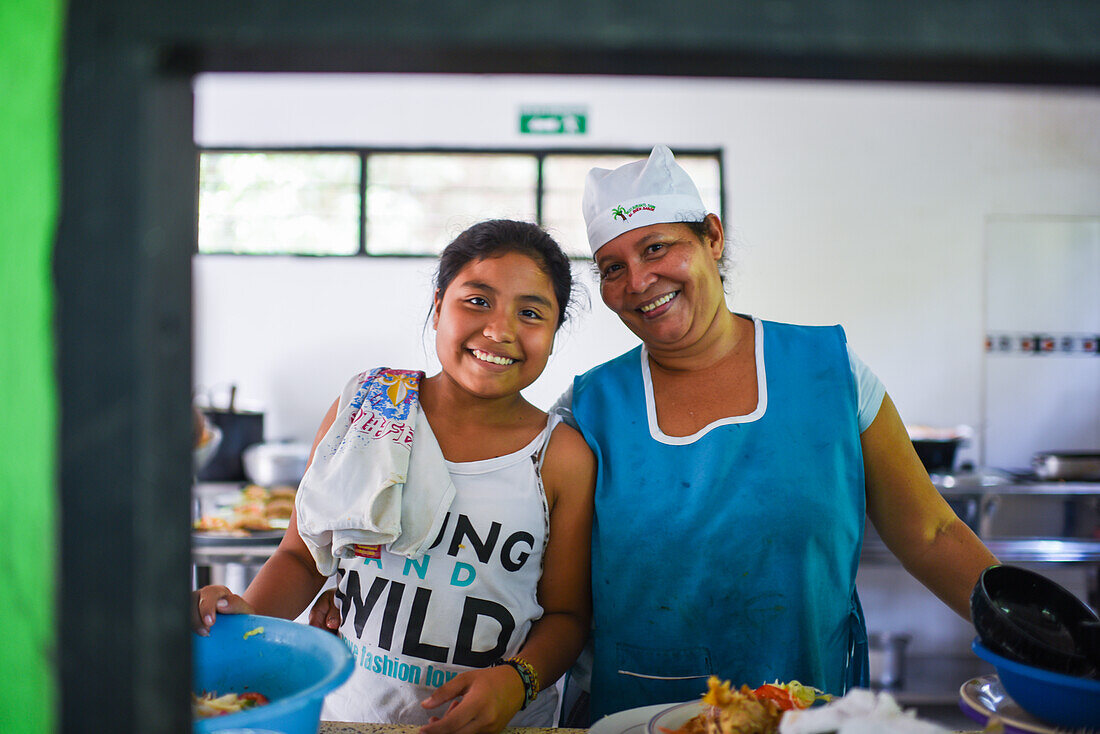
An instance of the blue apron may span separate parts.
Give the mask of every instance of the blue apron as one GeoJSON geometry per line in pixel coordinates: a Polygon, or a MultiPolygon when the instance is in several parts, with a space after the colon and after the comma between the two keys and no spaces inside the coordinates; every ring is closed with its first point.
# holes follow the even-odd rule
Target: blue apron
{"type": "Polygon", "coordinates": [[[594,614],[591,718],[639,706],[696,699],[706,688],[706,677],[713,673],[737,686],[795,679],[837,695],[867,682],[866,632],[855,586],[865,518],[865,490],[857,416],[857,397],[841,327],[806,327],[756,320],[761,404],[752,415],[717,424],[688,442],[672,443],[649,421],[642,360],[648,359],[641,346],[574,379],[572,408],[577,424],[599,460],[592,553],[594,614]]]}

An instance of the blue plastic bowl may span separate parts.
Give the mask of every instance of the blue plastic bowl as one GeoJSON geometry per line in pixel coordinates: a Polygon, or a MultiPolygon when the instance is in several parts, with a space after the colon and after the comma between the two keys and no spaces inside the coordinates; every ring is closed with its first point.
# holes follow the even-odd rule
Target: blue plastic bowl
{"type": "Polygon", "coordinates": [[[1006,692],[1022,708],[1033,716],[1060,727],[1075,728],[1100,727],[1100,680],[1067,675],[1023,664],[1001,656],[989,650],[976,637],[971,646],[977,656],[993,665],[1006,692]]]}
{"type": "Polygon", "coordinates": [[[197,733],[221,732],[236,729],[272,730],[284,734],[316,734],[320,725],[320,715],[324,696],[346,681],[353,671],[353,659],[346,645],[335,635],[307,625],[271,617],[251,615],[219,615],[210,630],[209,637],[192,634],[193,667],[192,682],[194,692],[214,691],[220,695],[250,691],[264,694],[271,703],[234,714],[195,720],[193,730],[197,733]],[[261,627],[263,631],[248,635],[261,627]]]}

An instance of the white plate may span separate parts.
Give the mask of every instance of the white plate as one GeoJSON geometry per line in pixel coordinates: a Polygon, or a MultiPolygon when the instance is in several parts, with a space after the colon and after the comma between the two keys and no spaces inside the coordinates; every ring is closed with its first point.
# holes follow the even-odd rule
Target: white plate
{"type": "Polygon", "coordinates": [[[589,734],[646,734],[648,724],[650,719],[669,708],[673,704],[658,704],[626,710],[605,716],[590,726],[589,734]]]}
{"type": "Polygon", "coordinates": [[[663,734],[662,730],[676,731],[682,727],[691,719],[703,713],[707,706],[700,700],[692,701],[671,706],[651,718],[647,728],[647,734],[663,734]]]}
{"type": "MultiPolygon", "coordinates": [[[[984,726],[988,724],[991,718],[997,719],[1002,726],[1005,734],[1070,734],[1073,730],[1057,728],[1039,721],[1027,713],[1007,695],[997,675],[985,675],[968,681],[960,687],[960,707],[973,719],[984,726]]],[[[1083,734],[1089,734],[1090,729],[1075,730],[1083,734]]]]}

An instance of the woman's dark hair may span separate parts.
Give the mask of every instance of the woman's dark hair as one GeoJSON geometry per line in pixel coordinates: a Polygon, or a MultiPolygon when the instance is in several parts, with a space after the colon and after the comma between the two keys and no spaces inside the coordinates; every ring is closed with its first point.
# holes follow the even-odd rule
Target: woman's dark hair
{"type": "MultiPolygon", "coordinates": [[[[701,242],[711,235],[711,226],[708,219],[706,218],[696,221],[685,221],[681,223],[686,225],[701,242]]],[[[730,267],[730,248],[728,240],[723,250],[722,256],[718,262],[717,266],[720,278],[724,283],[730,267]]]]}
{"type": "Polygon", "coordinates": [[[556,241],[536,224],[514,220],[499,219],[480,222],[470,227],[457,236],[441,253],[435,279],[436,297],[441,298],[450,284],[462,268],[473,261],[515,252],[528,256],[537,263],[550,279],[559,307],[557,329],[565,322],[573,291],[572,271],[569,261],[556,241]]]}

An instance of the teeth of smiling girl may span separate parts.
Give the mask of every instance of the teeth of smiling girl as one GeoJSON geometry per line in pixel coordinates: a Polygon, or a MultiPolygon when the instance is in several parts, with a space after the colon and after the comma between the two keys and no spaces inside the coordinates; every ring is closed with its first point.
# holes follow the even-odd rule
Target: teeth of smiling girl
{"type": "Polygon", "coordinates": [[[672,292],[661,297],[649,304],[641,306],[640,309],[643,313],[647,313],[668,302],[674,298],[677,294],[677,292],[672,292]]]}
{"type": "Polygon", "coordinates": [[[504,366],[513,364],[516,360],[491,354],[475,349],[471,352],[480,360],[504,366]]]}

